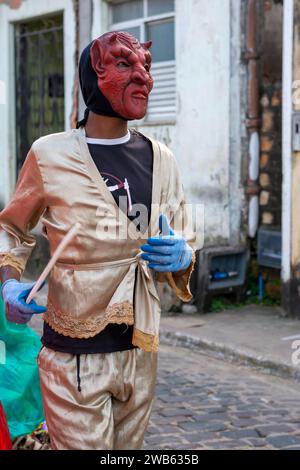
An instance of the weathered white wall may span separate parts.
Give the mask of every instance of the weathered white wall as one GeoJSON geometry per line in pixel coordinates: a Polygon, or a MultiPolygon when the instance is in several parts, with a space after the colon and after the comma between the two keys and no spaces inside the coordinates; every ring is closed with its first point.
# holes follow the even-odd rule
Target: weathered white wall
{"type": "Polygon", "coordinates": [[[207,241],[212,242],[229,238],[229,160],[230,118],[229,114],[230,84],[230,0],[194,0],[182,1],[178,0],[176,6],[176,58],[178,105],[178,109],[174,147],[182,172],[189,201],[194,203],[201,202],[205,204],[205,232],[207,241]]]}
{"type": "Polygon", "coordinates": [[[33,19],[37,17],[58,12],[64,12],[64,62],[65,84],[65,128],[68,129],[70,124],[70,118],[72,107],[72,95],[75,67],[74,63],[75,45],[75,19],[72,0],[29,0],[23,2],[21,7],[17,9],[11,9],[6,5],[0,4],[0,42],[1,46],[0,61],[0,81],[4,82],[6,91],[6,97],[4,105],[0,103],[0,203],[5,204],[8,200],[14,189],[16,176],[15,172],[16,164],[15,133],[15,102],[14,57],[14,23],[22,20],[33,19]]]}

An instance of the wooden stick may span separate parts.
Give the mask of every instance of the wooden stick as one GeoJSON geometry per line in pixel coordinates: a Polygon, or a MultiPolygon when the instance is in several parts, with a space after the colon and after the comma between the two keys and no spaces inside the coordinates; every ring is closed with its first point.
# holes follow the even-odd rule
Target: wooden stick
{"type": "Polygon", "coordinates": [[[65,236],[61,242],[56,249],[52,257],[41,274],[34,286],[27,298],[25,303],[29,304],[38,291],[41,285],[44,281],[53,267],[63,251],[71,240],[76,234],[81,225],[77,222],[69,231],[65,236]]]}

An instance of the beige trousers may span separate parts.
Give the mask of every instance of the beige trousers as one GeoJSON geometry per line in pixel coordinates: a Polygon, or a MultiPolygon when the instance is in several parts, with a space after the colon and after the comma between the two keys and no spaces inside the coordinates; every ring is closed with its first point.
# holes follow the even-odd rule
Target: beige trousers
{"type": "Polygon", "coordinates": [[[49,431],[52,449],[59,450],[111,450],[116,449],[129,450],[142,448],[144,435],[149,419],[154,398],[157,367],[157,352],[146,352],[139,348],[118,352],[80,355],[80,365],[76,355],[58,352],[43,346],[38,357],[38,363],[45,416],[49,431]],[[80,377],[80,388],[78,381],[80,377]]]}

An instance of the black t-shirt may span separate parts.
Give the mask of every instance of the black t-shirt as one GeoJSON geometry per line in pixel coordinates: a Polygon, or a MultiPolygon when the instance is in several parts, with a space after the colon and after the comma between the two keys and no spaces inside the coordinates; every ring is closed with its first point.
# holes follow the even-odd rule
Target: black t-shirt
{"type": "MultiPolygon", "coordinates": [[[[127,215],[130,220],[136,221],[137,227],[143,231],[147,228],[151,213],[152,187],[153,159],[152,143],[144,136],[134,131],[130,131],[124,138],[110,140],[96,139],[87,139],[89,150],[92,157],[107,186],[111,192],[117,204],[119,205],[119,197],[123,196],[120,201],[120,207],[127,215]],[[142,204],[147,208],[147,213],[135,212],[134,204],[142,204]]],[[[45,346],[58,351],[74,354],[102,353],[125,350],[134,348],[132,341],[133,326],[124,324],[108,324],[106,328],[94,337],[86,339],[67,337],[56,332],[44,321],[44,328],[42,342],[45,346]]]]}

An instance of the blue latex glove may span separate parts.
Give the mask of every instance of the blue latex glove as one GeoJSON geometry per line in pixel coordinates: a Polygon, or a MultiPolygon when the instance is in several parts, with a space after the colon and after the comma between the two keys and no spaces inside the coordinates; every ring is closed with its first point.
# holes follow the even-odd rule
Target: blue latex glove
{"type": "MultiPolygon", "coordinates": [[[[33,299],[29,304],[26,304],[26,299],[35,284],[36,283],[22,283],[14,279],[9,279],[3,283],[2,288],[2,296],[4,301],[6,317],[8,321],[13,322],[19,324],[23,324],[29,322],[33,314],[38,313],[42,313],[46,312],[47,308],[46,307],[37,305],[33,299]]],[[[40,290],[45,283],[43,283],[39,289],[40,290]]]]}
{"type": "Polygon", "coordinates": [[[193,251],[184,238],[176,235],[169,225],[165,215],[161,214],[159,218],[159,227],[162,235],[148,238],[147,243],[139,247],[146,253],[142,253],[141,257],[145,260],[149,262],[148,267],[160,272],[175,272],[187,269],[191,262],[193,251]]]}

